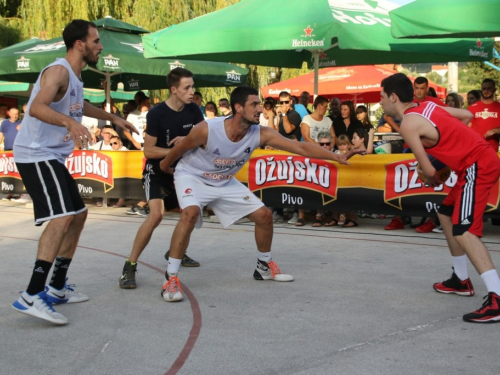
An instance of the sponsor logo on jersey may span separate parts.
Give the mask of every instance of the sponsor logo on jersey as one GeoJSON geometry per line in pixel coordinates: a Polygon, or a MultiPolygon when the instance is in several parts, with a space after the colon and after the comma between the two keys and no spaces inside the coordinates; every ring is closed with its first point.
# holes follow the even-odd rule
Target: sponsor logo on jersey
{"type": "Polygon", "coordinates": [[[213,152],[213,154],[218,155],[220,155],[220,152],[218,148],[213,152]]]}
{"type": "Polygon", "coordinates": [[[74,89],[72,89],[70,93],[70,96],[76,96],[76,93],[74,89]]]}
{"type": "Polygon", "coordinates": [[[192,193],[192,189],[191,188],[187,188],[185,191],[185,194],[191,194],[192,193]]]}

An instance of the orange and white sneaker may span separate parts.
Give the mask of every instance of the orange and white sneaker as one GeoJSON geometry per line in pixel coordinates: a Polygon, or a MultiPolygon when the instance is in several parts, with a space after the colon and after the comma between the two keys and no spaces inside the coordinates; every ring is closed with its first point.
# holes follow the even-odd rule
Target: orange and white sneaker
{"type": "Polygon", "coordinates": [[[181,286],[178,278],[176,272],[171,274],[166,274],[167,282],[163,286],[161,294],[164,300],[168,302],[173,302],[182,301],[183,297],[181,286]]]}
{"type": "Polygon", "coordinates": [[[271,261],[267,263],[258,259],[256,268],[254,272],[253,277],[257,280],[271,280],[285,282],[293,281],[294,279],[292,275],[282,273],[279,268],[275,261],[271,261]]]}

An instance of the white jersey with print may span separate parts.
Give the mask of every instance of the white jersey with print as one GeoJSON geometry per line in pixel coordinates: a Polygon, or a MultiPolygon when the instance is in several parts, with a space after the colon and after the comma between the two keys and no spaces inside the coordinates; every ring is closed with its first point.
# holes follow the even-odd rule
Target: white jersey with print
{"type": "Polygon", "coordinates": [[[188,152],[183,156],[175,168],[175,177],[179,177],[183,175],[194,175],[200,177],[206,185],[217,186],[222,186],[232,179],[235,175],[249,159],[253,151],[260,146],[260,125],[253,125],[248,129],[248,133],[238,142],[234,142],[229,139],[226,133],[224,125],[225,117],[219,117],[208,121],[208,140],[205,148],[199,147],[188,152]]]}
{"type": "Polygon", "coordinates": [[[127,120],[135,126],[139,133],[140,134],[132,133],[132,135],[135,141],[141,144],[145,143],[144,142],[144,135],[146,128],[146,122],[147,124],[146,117],[148,111],[142,113],[137,110],[136,110],[132,112],[127,116],[127,120]]]}
{"type": "Polygon", "coordinates": [[[60,101],[51,103],[50,107],[56,111],[72,118],[81,124],[83,113],[84,104],[83,91],[83,82],[74,73],[66,59],[62,58],[58,58],[55,62],[45,68],[40,74],[32,92],[23,121],[14,143],[14,158],[16,162],[25,163],[29,163],[55,159],[63,164],[67,156],[74,150],[74,143],[68,130],[63,126],[58,126],[46,123],[36,118],[29,115],[32,102],[40,90],[40,83],[43,72],[48,68],[57,65],[64,66],[69,72],[69,82],[67,91],[60,101]]]}

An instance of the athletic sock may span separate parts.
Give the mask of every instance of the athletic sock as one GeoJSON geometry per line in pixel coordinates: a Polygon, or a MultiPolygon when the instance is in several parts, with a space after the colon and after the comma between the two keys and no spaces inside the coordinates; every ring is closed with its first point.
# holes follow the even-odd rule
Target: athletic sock
{"type": "Polygon", "coordinates": [[[497,294],[498,295],[500,295],[500,279],[496,269],[492,269],[481,274],[481,277],[487,288],[488,292],[493,292],[497,294]]]}
{"type": "Polygon", "coordinates": [[[72,259],[68,258],[60,257],[56,257],[54,265],[54,269],[53,271],[51,280],[49,285],[58,290],[62,289],[65,285],[66,277],[72,259]]]}
{"type": "Polygon", "coordinates": [[[467,257],[468,256],[465,255],[461,256],[452,256],[453,260],[453,263],[454,271],[458,278],[463,281],[467,279],[468,279],[467,262],[467,257]]]}
{"type": "Polygon", "coordinates": [[[52,263],[42,260],[37,259],[34,266],[32,276],[30,282],[26,291],[29,295],[35,295],[45,290],[45,286],[50,268],[52,267],[52,263]]]}
{"type": "Polygon", "coordinates": [[[167,269],[167,274],[178,274],[182,259],[177,259],[170,257],[169,257],[167,269]]]}
{"type": "Polygon", "coordinates": [[[272,259],[271,252],[258,252],[258,259],[264,262],[269,263],[272,259]]]}

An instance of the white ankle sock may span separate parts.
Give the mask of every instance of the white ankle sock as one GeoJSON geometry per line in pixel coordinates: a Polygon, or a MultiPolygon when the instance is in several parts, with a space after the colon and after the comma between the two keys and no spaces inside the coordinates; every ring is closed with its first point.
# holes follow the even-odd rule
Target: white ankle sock
{"type": "Polygon", "coordinates": [[[258,252],[258,259],[267,263],[271,261],[272,260],[271,253],[272,252],[268,252],[262,253],[264,252],[258,252]]]}
{"type": "Polygon", "coordinates": [[[467,279],[468,279],[467,264],[467,257],[468,256],[465,255],[461,256],[452,256],[453,260],[453,263],[454,271],[458,278],[463,281],[467,279]]]}
{"type": "Polygon", "coordinates": [[[492,269],[481,274],[481,277],[487,288],[488,292],[493,292],[497,294],[498,295],[500,295],[500,279],[496,269],[492,269]]]}
{"type": "Polygon", "coordinates": [[[178,273],[181,263],[182,259],[177,259],[170,257],[169,257],[167,269],[167,273],[169,274],[178,273]]]}

